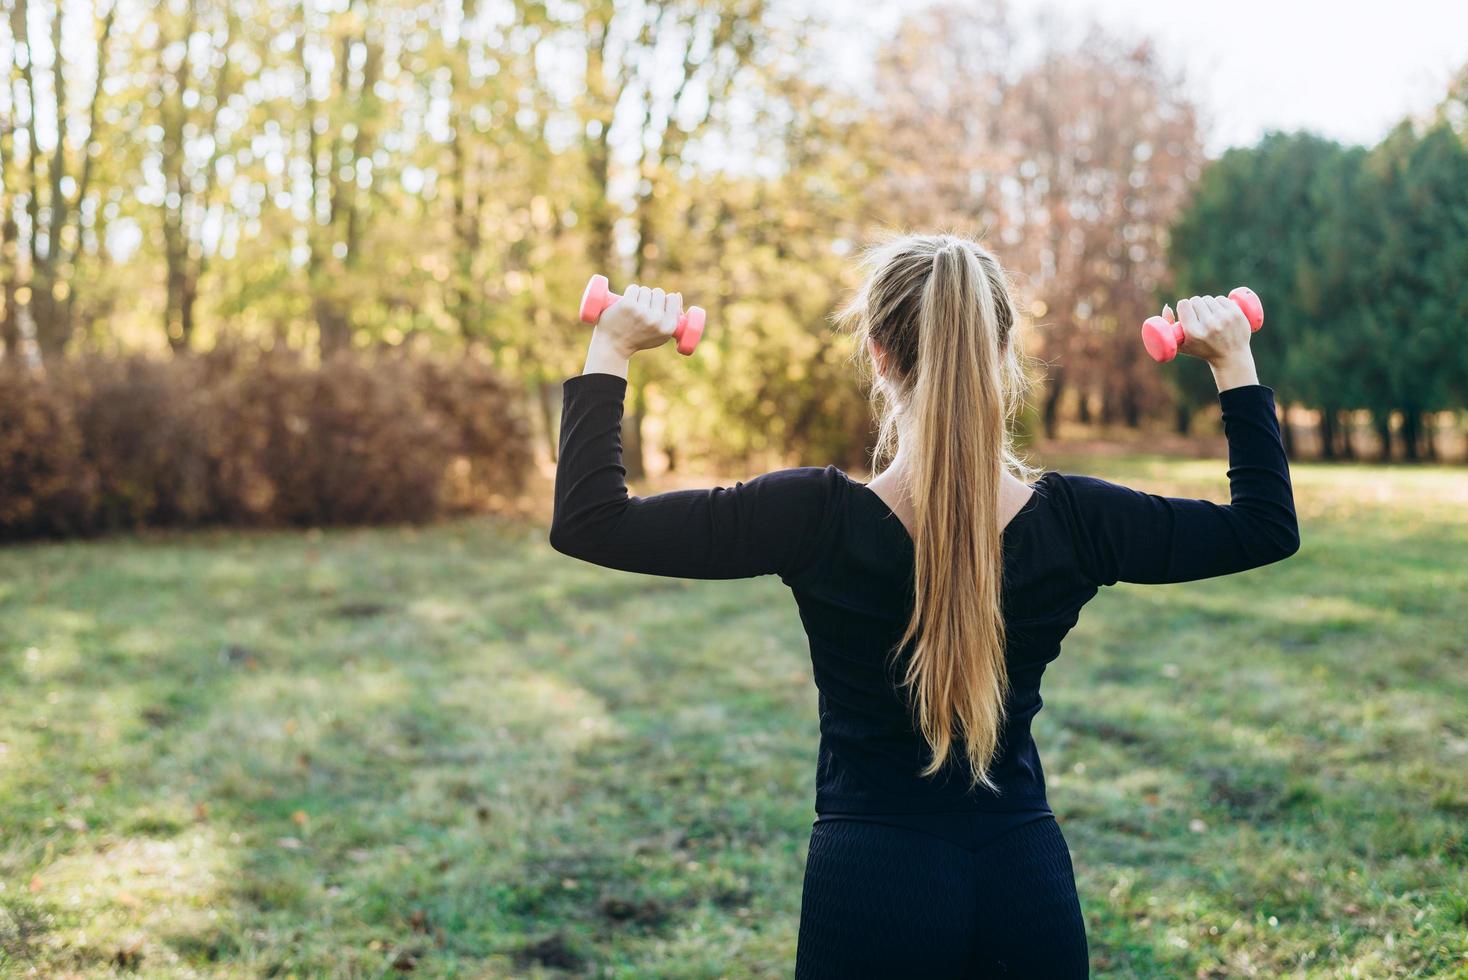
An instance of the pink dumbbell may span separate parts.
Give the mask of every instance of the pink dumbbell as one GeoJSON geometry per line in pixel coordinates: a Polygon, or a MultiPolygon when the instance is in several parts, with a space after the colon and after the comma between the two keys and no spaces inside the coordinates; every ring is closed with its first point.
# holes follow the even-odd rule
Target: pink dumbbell
{"type": "MultiPolygon", "coordinates": [[[[1158,362],[1166,362],[1175,358],[1179,347],[1186,339],[1181,323],[1170,321],[1159,314],[1146,319],[1142,327],[1142,335],[1144,346],[1151,357],[1158,362]]],[[[1253,331],[1257,332],[1263,326],[1264,316],[1261,300],[1253,290],[1245,286],[1238,286],[1227,295],[1231,300],[1241,308],[1253,331]]]]}
{"type": "MultiPolygon", "coordinates": [[[[608,278],[598,274],[591,277],[583,294],[580,306],[580,318],[584,323],[595,324],[605,310],[620,300],[621,296],[610,291],[608,278]]],[[[704,330],[706,315],[704,310],[697,306],[691,306],[680,316],[674,335],[678,352],[686,356],[693,353],[700,341],[704,330]]]]}

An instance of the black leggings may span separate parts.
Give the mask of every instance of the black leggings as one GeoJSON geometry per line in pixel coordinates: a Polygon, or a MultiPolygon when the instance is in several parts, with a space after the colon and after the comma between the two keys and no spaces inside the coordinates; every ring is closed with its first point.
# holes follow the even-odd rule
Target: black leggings
{"type": "Polygon", "coordinates": [[[796,978],[924,977],[1016,977],[1066,980],[1089,975],[1086,938],[1067,845],[1053,816],[1017,827],[975,851],[921,831],[876,823],[842,820],[823,821],[814,826],[805,874],[796,966],[796,978]]]}

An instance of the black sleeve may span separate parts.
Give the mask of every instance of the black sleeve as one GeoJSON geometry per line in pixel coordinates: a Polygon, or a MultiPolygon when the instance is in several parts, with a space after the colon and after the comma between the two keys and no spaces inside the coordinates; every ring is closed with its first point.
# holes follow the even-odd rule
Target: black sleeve
{"type": "Polygon", "coordinates": [[[1071,508],[1077,551],[1084,572],[1096,585],[1111,585],[1119,581],[1142,583],[1182,582],[1229,574],[1275,562],[1294,554],[1300,544],[1287,459],[1282,445],[1272,390],[1262,385],[1248,385],[1219,393],[1229,453],[1230,504],[1222,505],[1203,500],[1165,497],[1141,492],[1091,477],[1063,476],[1058,483],[1071,508]]]}
{"type": "Polygon", "coordinates": [[[740,578],[768,574],[792,575],[812,559],[840,472],[833,467],[790,469],[769,473],[729,488],[675,491],[642,498],[629,496],[622,459],[621,426],[627,381],[614,375],[593,373],[565,381],[553,517],[549,541],[557,551],[606,567],[658,575],[712,579],[740,578]]]}

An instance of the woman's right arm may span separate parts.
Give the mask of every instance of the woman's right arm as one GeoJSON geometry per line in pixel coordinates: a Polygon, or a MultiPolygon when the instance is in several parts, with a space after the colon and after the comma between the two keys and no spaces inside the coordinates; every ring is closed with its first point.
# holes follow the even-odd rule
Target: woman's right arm
{"type": "Polygon", "coordinates": [[[1203,500],[1152,495],[1090,477],[1066,477],[1059,481],[1073,511],[1077,551],[1087,575],[1097,584],[1184,582],[1238,572],[1284,559],[1299,550],[1299,536],[1287,459],[1284,452],[1272,389],[1259,384],[1248,345],[1248,326],[1232,303],[1206,297],[1207,305],[1196,298],[1179,304],[1191,351],[1205,357],[1214,373],[1229,452],[1230,504],[1222,505],[1203,500]]]}

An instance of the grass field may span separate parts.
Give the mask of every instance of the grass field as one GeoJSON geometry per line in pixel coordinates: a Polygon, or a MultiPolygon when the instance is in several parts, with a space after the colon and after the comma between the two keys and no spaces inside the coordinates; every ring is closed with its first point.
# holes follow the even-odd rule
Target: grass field
{"type": "MultiPolygon", "coordinates": [[[[792,965],[816,744],[814,692],[796,609],[776,579],[700,584],[607,573],[552,553],[535,524],[485,520],[412,530],[154,536],[0,549],[0,975],[291,976],[786,976],[792,965]]],[[[1096,976],[1468,976],[1468,471],[1300,466],[1296,470],[1304,546],[1291,562],[1191,587],[1116,587],[1094,601],[1046,679],[1047,707],[1035,724],[1055,807],[1075,855],[1096,976]]],[[[1045,461],[1155,489],[1218,496],[1220,463],[1070,458],[1045,461]]]]}

